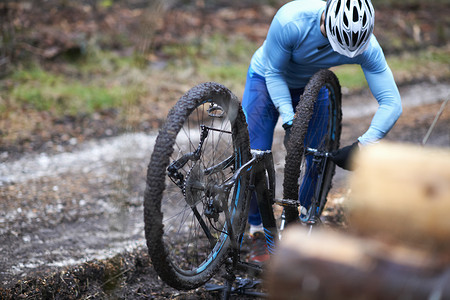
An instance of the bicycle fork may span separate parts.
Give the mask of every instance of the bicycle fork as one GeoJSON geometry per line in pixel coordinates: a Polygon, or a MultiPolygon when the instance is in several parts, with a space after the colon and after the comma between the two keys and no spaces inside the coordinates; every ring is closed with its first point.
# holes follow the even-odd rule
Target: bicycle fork
{"type": "MultiPolygon", "coordinates": [[[[275,173],[272,152],[270,151],[263,151],[263,158],[260,164],[257,165],[254,171],[254,180],[250,181],[252,185],[251,190],[251,194],[256,194],[258,206],[261,217],[269,253],[273,255],[276,241],[278,238],[278,231],[273,209],[275,190],[275,173]]],[[[252,153],[258,153],[258,150],[252,150],[252,153]]]]}
{"type": "MultiPolygon", "coordinates": [[[[323,177],[326,172],[325,172],[329,162],[330,153],[320,151],[317,149],[307,147],[304,155],[311,155],[314,157],[312,159],[313,167],[317,173],[317,181],[315,185],[315,190],[312,198],[310,207],[308,208],[301,206],[298,200],[288,199],[276,199],[275,202],[280,205],[298,208],[300,207],[300,212],[299,221],[303,224],[309,226],[309,230],[308,234],[310,234],[313,226],[322,223],[318,215],[320,209],[322,205],[321,201],[322,197],[322,183],[324,179],[323,177]]],[[[283,210],[281,221],[280,230],[280,236],[286,225],[285,214],[283,210]]]]}

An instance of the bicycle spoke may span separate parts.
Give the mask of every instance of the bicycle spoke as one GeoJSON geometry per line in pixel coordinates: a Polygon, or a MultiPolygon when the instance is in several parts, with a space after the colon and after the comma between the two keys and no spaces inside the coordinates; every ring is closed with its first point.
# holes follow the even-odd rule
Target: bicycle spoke
{"type": "MultiPolygon", "coordinates": [[[[218,240],[215,236],[222,233],[225,222],[225,217],[221,217],[216,221],[204,217],[204,207],[209,200],[203,197],[197,202],[187,205],[185,198],[178,199],[184,207],[181,211],[163,219],[169,231],[173,227],[172,223],[178,224],[177,234],[182,235],[187,229],[188,233],[185,247],[183,251],[186,261],[191,260],[189,264],[191,267],[203,260],[199,258],[199,253],[190,254],[192,251],[191,247],[199,247],[192,245],[203,239],[207,242],[208,248],[213,249],[218,240]],[[201,208],[197,207],[196,204],[200,204],[201,208]]],[[[231,141],[230,122],[217,122],[216,118],[212,118],[208,125],[208,135],[204,141],[200,151],[201,157],[197,162],[188,160],[184,166],[177,171],[184,176],[184,189],[187,189],[186,184],[194,184],[196,182],[189,183],[185,180],[194,174],[192,174],[195,164],[200,164],[202,172],[198,170],[194,172],[201,172],[202,176],[211,176],[222,181],[229,177],[224,175],[217,175],[230,166],[233,160],[231,143],[226,141],[231,141]],[[205,173],[203,170],[211,170],[205,173]],[[221,165],[219,161],[223,162],[221,165]]],[[[180,132],[184,137],[177,138],[175,145],[176,151],[173,152],[178,160],[187,153],[191,153],[199,148],[201,132],[200,125],[206,125],[207,114],[205,105],[201,105],[196,111],[193,119],[188,119],[185,126],[183,126],[180,132]]],[[[235,209],[235,205],[229,205],[228,200],[225,203],[225,209],[231,210],[235,209]]]]}
{"type": "Polygon", "coordinates": [[[216,241],[216,239],[212,236],[210,231],[203,219],[202,217],[195,206],[191,207],[191,208],[200,225],[209,241],[212,248],[215,245],[216,241]]]}
{"type": "Polygon", "coordinates": [[[233,126],[240,127],[245,126],[245,117],[235,96],[227,88],[215,83],[206,83],[197,86],[180,98],[175,109],[171,110],[163,129],[160,131],[149,166],[147,174],[147,188],[144,200],[144,215],[147,244],[154,268],[164,281],[175,288],[188,289],[197,287],[209,279],[225,260],[230,246],[230,240],[225,228],[232,226],[229,230],[243,230],[241,213],[245,210],[245,191],[247,184],[247,177],[238,178],[228,185],[226,195],[219,191],[227,179],[231,178],[234,170],[240,167],[250,159],[248,135],[246,131],[239,131],[236,136],[232,135],[233,126]],[[233,124],[229,121],[228,108],[233,112],[233,124]],[[161,174],[165,176],[165,180],[161,182],[161,174]],[[226,212],[229,216],[227,224],[226,212]],[[234,185],[239,186],[238,192],[234,185]]]}

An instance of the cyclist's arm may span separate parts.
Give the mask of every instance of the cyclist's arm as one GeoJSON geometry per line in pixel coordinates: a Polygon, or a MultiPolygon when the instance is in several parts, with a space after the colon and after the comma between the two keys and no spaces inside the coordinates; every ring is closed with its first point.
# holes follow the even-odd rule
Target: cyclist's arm
{"type": "Polygon", "coordinates": [[[363,145],[371,144],[376,142],[383,138],[391,129],[400,116],[402,112],[401,98],[392,73],[378,44],[375,39],[374,44],[377,46],[375,51],[372,51],[371,55],[366,58],[369,60],[362,64],[363,70],[371,91],[373,95],[378,102],[379,106],[372,120],[370,127],[362,136],[358,138],[359,142],[363,145]]]}
{"type": "Polygon", "coordinates": [[[264,48],[264,52],[266,68],[265,78],[267,87],[271,98],[274,104],[281,116],[283,123],[291,123],[294,117],[294,111],[290,94],[284,75],[291,56],[291,52],[294,46],[298,41],[299,32],[297,27],[288,25],[283,26],[275,17],[269,29],[264,48]]]}

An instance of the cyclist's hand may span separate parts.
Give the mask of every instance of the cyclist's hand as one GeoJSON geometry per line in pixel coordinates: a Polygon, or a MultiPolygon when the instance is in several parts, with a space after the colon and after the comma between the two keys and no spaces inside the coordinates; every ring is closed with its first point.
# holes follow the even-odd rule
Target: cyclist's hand
{"type": "Polygon", "coordinates": [[[351,145],[342,148],[332,152],[330,157],[333,162],[340,167],[347,170],[351,170],[351,172],[354,168],[351,162],[354,156],[359,150],[359,142],[357,141],[351,145]]]}
{"type": "Polygon", "coordinates": [[[292,124],[286,123],[282,125],[285,130],[285,134],[283,143],[284,143],[285,148],[287,149],[288,142],[290,137],[291,127],[292,129],[292,124]]]}

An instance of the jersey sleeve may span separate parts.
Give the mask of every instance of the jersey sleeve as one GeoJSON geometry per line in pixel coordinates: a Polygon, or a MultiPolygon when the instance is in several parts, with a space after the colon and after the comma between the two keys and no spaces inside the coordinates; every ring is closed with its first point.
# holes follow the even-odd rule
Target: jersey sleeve
{"type": "Polygon", "coordinates": [[[392,128],[400,116],[402,112],[401,98],[392,73],[386,61],[380,46],[374,37],[372,37],[372,48],[366,53],[361,54],[363,61],[361,65],[370,89],[372,93],[379,105],[377,110],[372,120],[369,128],[362,136],[358,138],[361,144],[366,145],[375,143],[384,137],[392,128]]]}
{"type": "Polygon", "coordinates": [[[282,25],[276,17],[272,23],[269,29],[264,48],[266,61],[266,68],[265,77],[268,90],[271,98],[274,104],[281,116],[283,123],[286,123],[292,121],[294,117],[294,110],[292,106],[292,102],[288,86],[285,77],[285,72],[291,56],[292,50],[296,43],[298,43],[299,31],[295,25],[291,24],[286,24],[282,25]]]}

